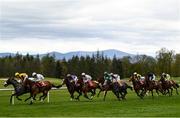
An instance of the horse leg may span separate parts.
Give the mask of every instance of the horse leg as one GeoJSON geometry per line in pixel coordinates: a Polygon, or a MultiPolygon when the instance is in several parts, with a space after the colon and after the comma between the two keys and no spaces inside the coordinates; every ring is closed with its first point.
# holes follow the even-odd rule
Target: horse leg
{"type": "Polygon", "coordinates": [[[170,87],[171,93],[171,97],[172,95],[173,89],[171,88],[170,87]]]}
{"type": "Polygon", "coordinates": [[[79,98],[82,94],[82,92],[80,91],[76,91],[80,94],[74,99],[77,99],[79,102],[80,99],[79,98]]]}
{"type": "Polygon", "coordinates": [[[105,101],[106,96],[107,94],[107,90],[104,91],[104,96],[103,100],[105,101]]]}
{"type": "Polygon", "coordinates": [[[72,101],[74,98],[74,92],[71,92],[71,96],[70,100],[72,101]]]}
{"type": "Polygon", "coordinates": [[[87,96],[87,92],[84,92],[84,97],[90,100],[91,99],[87,96]]]}
{"type": "Polygon", "coordinates": [[[95,89],[91,90],[92,95],[91,93],[91,98],[92,100],[95,94],[95,89]]]}
{"type": "Polygon", "coordinates": [[[99,97],[99,96],[102,91],[102,89],[100,89],[99,94],[98,92],[97,97],[99,97]]]}
{"type": "Polygon", "coordinates": [[[39,101],[41,101],[42,97],[44,97],[44,94],[39,97],[39,101]]]}
{"type": "Polygon", "coordinates": [[[33,99],[34,101],[33,97],[37,94],[34,93],[31,93],[31,97],[29,98],[31,98],[30,105],[33,104],[33,99]]]}
{"type": "Polygon", "coordinates": [[[20,101],[22,101],[22,99],[18,98],[20,97],[16,95],[16,98],[20,101]]]}
{"type": "Polygon", "coordinates": [[[43,92],[44,96],[42,100],[44,101],[47,96],[47,93],[49,92],[44,92],[44,94],[43,92]]]}
{"type": "Polygon", "coordinates": [[[151,90],[152,97],[154,97],[153,94],[153,90],[151,90]]]}
{"type": "Polygon", "coordinates": [[[159,97],[159,95],[158,88],[157,90],[156,88],[156,92],[159,97]]]}
{"type": "Polygon", "coordinates": [[[24,102],[25,102],[31,98],[31,94],[30,97],[26,98],[24,102]]]}
{"type": "Polygon", "coordinates": [[[176,90],[176,94],[179,95],[177,88],[175,88],[176,90]]]}

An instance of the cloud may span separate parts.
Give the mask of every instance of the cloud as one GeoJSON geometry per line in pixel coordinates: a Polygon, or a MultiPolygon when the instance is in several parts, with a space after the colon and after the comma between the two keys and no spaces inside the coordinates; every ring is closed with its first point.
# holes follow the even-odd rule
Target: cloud
{"type": "MultiPolygon", "coordinates": [[[[1,35],[0,39],[1,43],[7,43],[16,50],[21,50],[29,52],[43,52],[49,49],[57,51],[84,50],[104,49],[113,48],[134,53],[139,53],[152,54],[163,46],[180,52],[180,50],[177,45],[180,41],[179,37],[180,25],[180,5],[178,0],[140,0],[136,1],[132,0],[109,0],[111,1],[103,0],[59,0],[45,0],[41,1],[33,0],[29,1],[17,0],[9,0],[5,1],[1,0],[1,10],[0,29],[1,35]],[[34,41],[37,44],[42,43],[46,48],[37,49],[38,45],[33,50],[29,45],[34,45],[34,41]],[[21,45],[22,40],[29,44],[23,43],[24,47],[17,46],[16,41],[21,45]],[[77,44],[67,48],[66,44],[70,45],[77,44]],[[51,45],[55,45],[56,49],[51,45]],[[61,50],[57,48],[61,46],[61,50]],[[171,44],[172,48],[168,45],[171,44]]],[[[1,47],[1,51],[7,50],[5,47],[1,47]]]]}

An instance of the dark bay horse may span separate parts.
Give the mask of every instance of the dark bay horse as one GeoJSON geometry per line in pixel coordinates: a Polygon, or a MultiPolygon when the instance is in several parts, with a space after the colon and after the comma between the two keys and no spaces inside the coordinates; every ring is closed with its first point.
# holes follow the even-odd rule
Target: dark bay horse
{"type": "Polygon", "coordinates": [[[132,87],[127,84],[126,82],[121,80],[116,82],[112,82],[108,81],[107,84],[104,84],[105,80],[104,81],[104,77],[101,77],[96,80],[100,83],[100,90],[98,94],[98,98],[99,96],[99,95],[103,90],[104,92],[104,99],[103,99],[104,101],[108,90],[109,92],[110,90],[115,94],[118,99],[121,97],[117,94],[119,91],[119,95],[120,94],[122,99],[126,99],[125,97],[127,93],[127,88],[130,88],[132,91],[132,87]],[[118,91],[117,89],[118,87],[118,91]]]}
{"type": "Polygon", "coordinates": [[[149,79],[148,76],[146,76],[144,82],[145,80],[145,85],[146,85],[145,89],[146,91],[150,91],[152,95],[153,98],[153,89],[154,91],[155,89],[158,96],[160,91],[163,95],[163,92],[162,83],[158,81],[152,80],[149,79]]]}
{"type": "Polygon", "coordinates": [[[64,79],[63,80],[61,86],[65,84],[66,84],[66,86],[68,90],[68,91],[70,94],[71,100],[74,99],[74,93],[77,92],[79,94],[75,99],[79,100],[79,98],[82,94],[82,84],[78,81],[76,86],[75,84],[72,80],[71,82],[71,78],[67,77],[64,79]]]}
{"type": "Polygon", "coordinates": [[[133,87],[137,95],[138,96],[142,99],[144,97],[146,93],[146,86],[145,81],[138,80],[138,79],[133,76],[131,76],[129,80],[130,83],[132,80],[133,87]]]}
{"type": "Polygon", "coordinates": [[[179,94],[177,88],[179,88],[178,82],[177,84],[174,80],[165,80],[164,76],[161,76],[160,80],[158,81],[162,82],[162,87],[164,91],[164,94],[166,94],[166,90],[168,94],[169,92],[169,96],[171,96],[173,91],[173,88],[176,89],[176,94],[179,94]]]}
{"type": "Polygon", "coordinates": [[[44,95],[40,96],[39,100],[44,100],[46,98],[49,91],[49,89],[50,91],[52,87],[60,88],[61,86],[62,85],[56,86],[50,82],[48,81],[41,81],[35,82],[31,80],[30,81],[27,77],[27,79],[25,79],[23,84],[28,88],[30,89],[30,97],[25,100],[26,101],[31,98],[30,104],[33,104],[33,100],[35,100],[36,95],[40,93],[44,93],[42,94],[44,95]]]}
{"type": "Polygon", "coordinates": [[[83,85],[82,86],[82,91],[84,95],[85,98],[92,100],[92,99],[95,95],[96,93],[96,89],[99,88],[100,88],[99,82],[95,81],[96,80],[91,80],[86,83],[84,83],[82,78],[81,78],[78,80],[79,84],[83,85]],[[89,93],[87,92],[91,92],[91,97],[89,98],[87,94],[89,93]]]}
{"type": "Polygon", "coordinates": [[[18,82],[17,81],[14,77],[10,77],[10,79],[9,77],[7,81],[5,81],[4,86],[7,87],[9,85],[13,85],[14,89],[15,89],[15,93],[11,95],[10,100],[10,104],[12,104],[12,97],[15,96],[16,96],[17,99],[21,101],[21,100],[23,100],[18,97],[26,93],[28,93],[30,92],[30,89],[28,89],[22,84],[18,82]]]}

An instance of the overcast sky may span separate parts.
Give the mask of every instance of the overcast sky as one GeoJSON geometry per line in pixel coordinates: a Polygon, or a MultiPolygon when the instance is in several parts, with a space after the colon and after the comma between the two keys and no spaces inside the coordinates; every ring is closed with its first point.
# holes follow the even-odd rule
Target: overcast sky
{"type": "Polygon", "coordinates": [[[172,49],[176,51],[176,53],[180,53],[180,0],[0,0],[0,52],[16,52],[18,51],[22,53],[43,53],[53,51],[65,52],[82,50],[85,51],[92,51],[108,49],[116,49],[134,54],[142,54],[155,55],[155,52],[164,47],[171,50],[172,49]]]}

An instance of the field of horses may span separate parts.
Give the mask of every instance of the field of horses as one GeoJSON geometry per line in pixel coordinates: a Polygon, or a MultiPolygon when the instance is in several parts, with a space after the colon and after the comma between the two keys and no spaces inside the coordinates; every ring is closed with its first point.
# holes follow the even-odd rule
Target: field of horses
{"type": "MultiPolygon", "coordinates": [[[[180,116],[180,111],[179,113],[180,105],[180,95],[176,95],[175,91],[173,91],[173,96],[162,96],[164,95],[157,96],[155,93],[153,99],[150,94],[144,97],[146,98],[142,99],[139,99],[141,98],[137,97],[134,91],[128,90],[128,92],[127,97],[126,95],[127,100],[118,101],[117,99],[111,91],[108,92],[106,99],[106,101],[103,101],[103,93],[98,97],[94,97],[94,99],[93,100],[89,100],[85,99],[82,95],[80,98],[80,101],[70,101],[70,97],[68,91],[66,90],[51,90],[50,93],[50,103],[47,103],[47,98],[45,102],[43,102],[37,101],[33,103],[35,104],[29,105],[29,101],[26,102],[22,101],[18,101],[15,97],[15,103],[14,105],[10,105],[9,100],[11,93],[11,91],[0,91],[0,116],[3,117],[15,117],[13,116],[20,117],[101,117],[99,116],[104,117],[104,116],[109,117],[121,117],[130,116],[128,117],[135,116],[143,117],[147,116],[151,117],[155,116],[170,117],[180,116]]],[[[53,83],[58,84],[60,80],[47,78],[49,79],[48,80],[52,81],[53,83]]],[[[0,88],[4,90],[3,82],[5,82],[1,80],[0,83],[0,88]]],[[[29,97],[29,93],[20,97],[24,100],[25,98],[29,97]]],[[[179,84],[180,82],[180,77],[176,78],[172,78],[175,79],[179,84]]],[[[12,88],[12,86],[8,87],[12,88]]]]}

